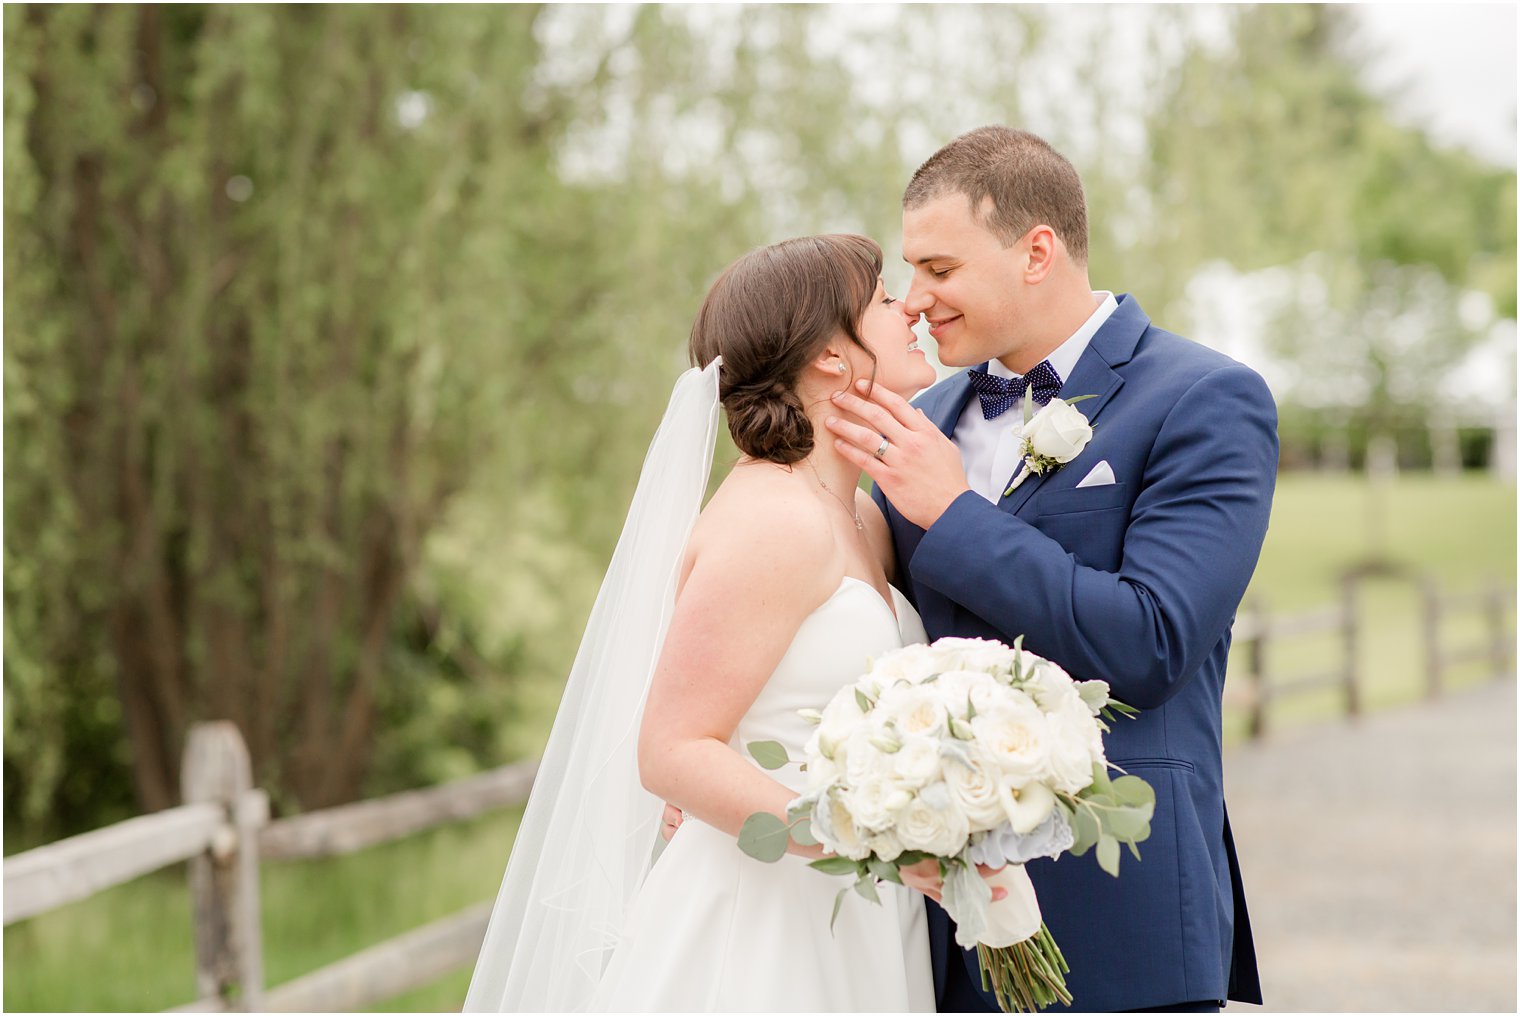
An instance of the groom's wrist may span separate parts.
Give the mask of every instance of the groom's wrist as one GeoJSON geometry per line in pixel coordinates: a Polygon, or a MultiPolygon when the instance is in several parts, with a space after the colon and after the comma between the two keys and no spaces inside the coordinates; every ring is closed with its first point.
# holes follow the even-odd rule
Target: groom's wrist
{"type": "Polygon", "coordinates": [[[948,595],[964,583],[968,571],[974,571],[987,557],[992,547],[1002,542],[1009,522],[1025,525],[1015,517],[1003,512],[976,492],[968,489],[953,500],[927,529],[906,566],[915,580],[948,595]]]}

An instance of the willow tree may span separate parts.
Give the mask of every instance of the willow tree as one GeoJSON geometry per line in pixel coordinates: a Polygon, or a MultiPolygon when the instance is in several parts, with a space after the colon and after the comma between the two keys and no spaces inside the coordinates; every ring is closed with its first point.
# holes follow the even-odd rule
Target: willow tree
{"type": "Polygon", "coordinates": [[[355,795],[369,759],[386,652],[421,542],[494,434],[494,409],[533,389],[536,330],[521,330],[541,228],[567,198],[548,167],[562,112],[552,93],[534,87],[536,8],[38,6],[5,10],[5,641],[7,800],[13,812],[67,816],[70,791],[99,805],[99,789],[78,782],[113,772],[116,727],[124,723],[137,808],[156,809],[175,802],[186,725],[207,716],[236,720],[247,738],[261,779],[285,801],[313,807],[355,795]]]}

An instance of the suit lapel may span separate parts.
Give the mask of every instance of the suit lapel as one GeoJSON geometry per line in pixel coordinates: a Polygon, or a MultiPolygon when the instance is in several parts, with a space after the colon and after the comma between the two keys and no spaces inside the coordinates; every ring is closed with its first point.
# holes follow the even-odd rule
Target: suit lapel
{"type": "MultiPolygon", "coordinates": [[[[1114,368],[1128,362],[1140,337],[1151,322],[1128,293],[1118,296],[1119,306],[1093,337],[1058,394],[1059,398],[1070,399],[1085,395],[1096,396],[1076,404],[1076,408],[1094,425],[1107,404],[1124,384],[1124,379],[1114,368]]],[[[1044,482],[1061,470],[1052,470],[1043,475],[1033,475],[1024,480],[1012,495],[1001,499],[998,508],[1016,515],[1044,482]]]]}
{"type": "Polygon", "coordinates": [[[972,392],[968,372],[963,370],[945,382],[945,386],[938,399],[925,409],[925,413],[945,435],[953,440],[955,430],[966,403],[972,392]]]}

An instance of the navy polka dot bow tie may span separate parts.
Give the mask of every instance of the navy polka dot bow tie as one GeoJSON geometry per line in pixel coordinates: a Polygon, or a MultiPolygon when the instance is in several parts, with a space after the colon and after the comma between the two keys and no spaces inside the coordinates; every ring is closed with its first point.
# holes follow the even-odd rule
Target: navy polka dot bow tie
{"type": "Polygon", "coordinates": [[[1029,386],[1033,386],[1032,400],[1043,408],[1059,391],[1063,383],[1048,361],[1042,361],[1022,377],[1004,378],[989,374],[984,365],[972,368],[969,372],[970,385],[978,394],[984,417],[990,421],[1012,408],[1029,386]]]}

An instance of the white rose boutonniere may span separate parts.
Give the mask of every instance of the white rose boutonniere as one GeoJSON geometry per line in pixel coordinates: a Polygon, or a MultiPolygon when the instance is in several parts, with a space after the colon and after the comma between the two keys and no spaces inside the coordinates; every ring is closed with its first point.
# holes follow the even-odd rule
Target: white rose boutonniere
{"type": "Polygon", "coordinates": [[[1084,415],[1075,408],[1075,403],[1095,396],[1087,395],[1068,399],[1054,398],[1031,416],[1030,408],[1033,404],[1032,391],[1026,391],[1024,402],[1025,419],[1017,430],[1025,468],[1019,471],[1002,494],[1007,497],[1031,474],[1041,475],[1059,468],[1080,454],[1092,437],[1093,430],[1084,415]]]}

